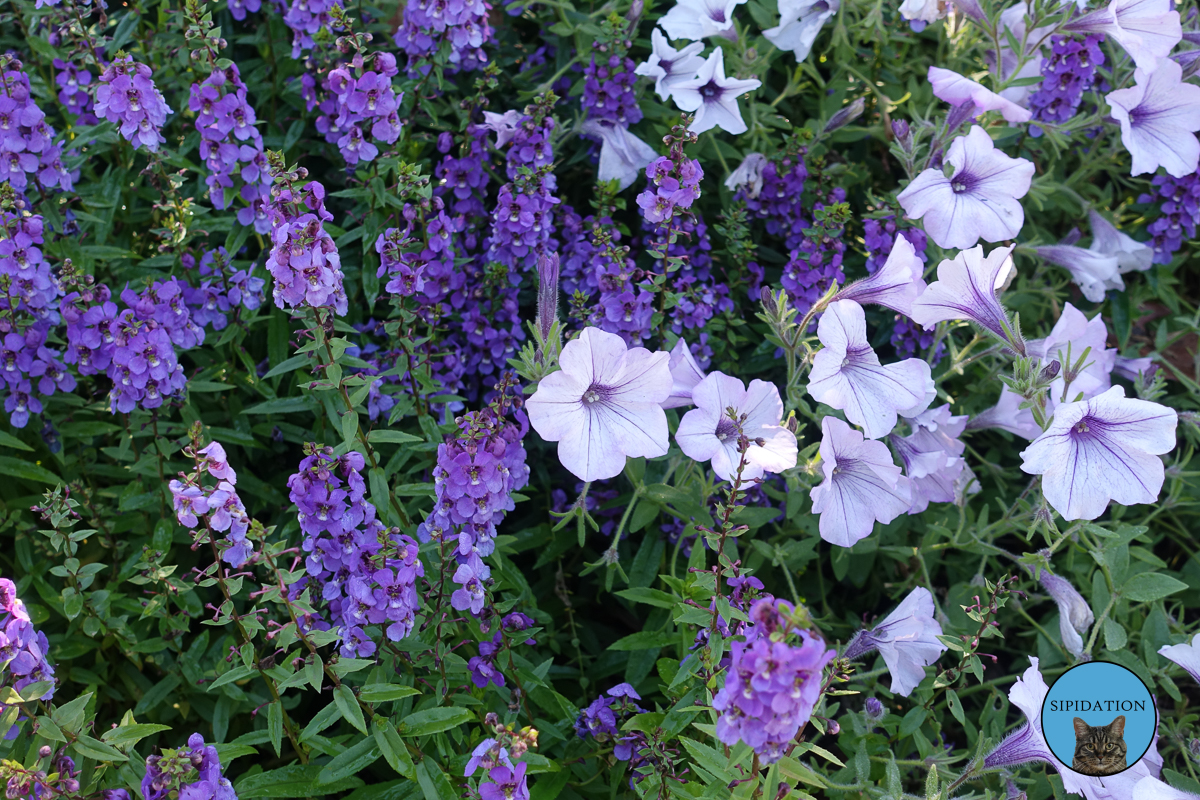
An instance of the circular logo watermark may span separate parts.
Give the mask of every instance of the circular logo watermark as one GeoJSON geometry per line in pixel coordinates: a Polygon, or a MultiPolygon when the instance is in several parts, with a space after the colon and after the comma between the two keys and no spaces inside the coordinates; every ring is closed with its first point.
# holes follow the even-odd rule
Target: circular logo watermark
{"type": "Polygon", "coordinates": [[[1053,754],[1073,771],[1092,776],[1114,775],[1124,771],[1139,761],[1149,749],[1157,729],[1157,711],[1149,689],[1134,672],[1116,663],[1093,661],[1076,665],[1061,675],[1051,686],[1043,703],[1041,718],[1042,733],[1053,754]]]}

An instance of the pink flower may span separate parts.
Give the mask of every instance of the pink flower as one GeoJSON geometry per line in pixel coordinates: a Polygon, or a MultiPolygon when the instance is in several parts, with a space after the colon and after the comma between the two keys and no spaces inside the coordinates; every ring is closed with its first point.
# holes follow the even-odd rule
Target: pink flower
{"type": "Polygon", "coordinates": [[[559,442],[558,453],[562,465],[584,482],[614,477],[622,471],[627,457],[657,457],[668,452],[668,426],[661,404],[668,399],[673,384],[666,352],[653,353],[643,348],[628,349],[621,337],[590,327],[565,346],[560,358],[561,370],[544,378],[526,405],[531,425],[546,441],[559,442]]]}
{"type": "Polygon", "coordinates": [[[692,391],[692,398],[697,407],[684,415],[676,434],[676,440],[685,454],[698,462],[711,461],[714,472],[724,480],[733,480],[737,475],[742,456],[739,450],[739,427],[750,442],[741,476],[743,480],[754,480],[767,472],[778,473],[795,466],[798,450],[795,434],[780,425],[783,405],[777,388],[771,383],[755,380],[747,387],[736,378],[715,371],[699,382],[692,391]],[[730,419],[727,409],[733,409],[739,420],[730,419]]]}
{"type": "Polygon", "coordinates": [[[844,411],[848,420],[864,429],[868,438],[876,439],[886,435],[895,427],[899,415],[914,416],[924,410],[933,398],[934,387],[928,362],[915,358],[883,366],[867,340],[865,316],[861,306],[851,300],[840,300],[830,304],[818,325],[818,336],[824,348],[815,355],[807,391],[817,401],[844,411]]]}
{"type": "Polygon", "coordinates": [[[1014,159],[995,149],[990,135],[980,126],[973,126],[968,134],[955,139],[946,154],[945,163],[955,170],[950,178],[940,169],[927,169],[915,178],[897,198],[909,217],[922,220],[926,231],[941,248],[967,249],[975,246],[980,239],[993,242],[1014,238],[1021,230],[1025,218],[1019,201],[1030,189],[1035,165],[1024,159],[1014,159]]]}

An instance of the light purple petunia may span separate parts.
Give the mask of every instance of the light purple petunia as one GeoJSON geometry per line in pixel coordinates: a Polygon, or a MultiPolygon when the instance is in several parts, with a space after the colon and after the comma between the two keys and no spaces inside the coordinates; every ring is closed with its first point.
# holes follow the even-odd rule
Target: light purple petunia
{"type": "Polygon", "coordinates": [[[1163,58],[1152,73],[1140,68],[1135,71],[1135,86],[1110,92],[1105,98],[1113,116],[1121,125],[1121,140],[1132,157],[1131,176],[1155,172],[1161,166],[1174,177],[1181,178],[1196,172],[1200,159],[1200,142],[1194,134],[1200,127],[1200,86],[1182,81],[1182,68],[1175,61],[1163,58]]]}
{"type": "Polygon", "coordinates": [[[798,63],[804,61],[808,56],[817,36],[824,25],[840,8],[840,0],[780,0],[778,7],[780,15],[780,25],[763,30],[763,36],[780,51],[792,51],[798,63]]]}
{"type": "Polygon", "coordinates": [[[1111,500],[1122,505],[1152,503],[1157,499],[1164,480],[1164,466],[1159,456],[1171,451],[1175,445],[1176,411],[1158,404],[1125,397],[1121,386],[1113,386],[1105,392],[1088,400],[1060,405],[1046,431],[1022,452],[1022,470],[1029,474],[1041,474],[1044,497],[1065,520],[1095,519],[1104,512],[1111,500]]]}
{"type": "Polygon", "coordinates": [[[581,133],[600,140],[601,146],[597,171],[597,178],[602,181],[617,180],[619,190],[623,190],[634,183],[646,167],[659,155],[652,147],[630,132],[627,125],[604,119],[588,119],[580,127],[581,133]]]}
{"type": "Polygon", "coordinates": [[[807,391],[817,401],[843,411],[849,421],[862,427],[868,438],[877,439],[888,434],[895,427],[898,416],[914,416],[924,410],[933,398],[934,387],[929,364],[922,359],[912,358],[884,366],[868,342],[863,308],[851,300],[840,300],[830,304],[818,324],[818,336],[824,347],[814,358],[807,391]]]}
{"type": "Polygon", "coordinates": [[[1087,800],[1127,800],[1133,796],[1133,787],[1147,777],[1158,777],[1161,773],[1163,760],[1157,749],[1157,736],[1144,756],[1128,769],[1116,775],[1101,777],[1087,776],[1072,770],[1057,758],[1050,749],[1042,733],[1041,713],[1049,688],[1041,674],[1038,657],[1029,656],[1031,665],[1009,690],[1009,700],[1025,714],[1027,722],[1004,740],[983,759],[982,766],[986,769],[1008,768],[1035,761],[1046,763],[1054,767],[1061,777],[1065,790],[1070,793],[1083,795],[1087,800]]]}
{"type": "Polygon", "coordinates": [[[1133,59],[1138,68],[1147,72],[1155,70],[1183,38],[1179,11],[1172,10],[1172,0],[1115,0],[1106,7],[1090,12],[1068,22],[1062,30],[1069,33],[1101,33],[1117,41],[1133,59]]]}
{"type": "Polygon", "coordinates": [[[745,454],[746,464],[741,474],[743,482],[759,478],[766,472],[778,473],[796,466],[798,449],[795,435],[780,424],[784,408],[777,388],[771,383],[753,379],[747,389],[741,380],[715,371],[699,382],[692,391],[692,400],[697,407],[683,416],[676,434],[676,440],[685,455],[698,462],[709,461],[718,477],[732,481],[737,475],[742,456],[739,450],[739,427],[751,443],[745,454]],[[740,423],[728,417],[727,409],[733,409],[739,418],[744,417],[740,423]]]}
{"type": "Polygon", "coordinates": [[[663,409],[675,408],[693,404],[692,393],[697,384],[705,378],[705,373],[698,365],[686,341],[681,337],[670,351],[668,364],[672,379],[672,387],[670,395],[662,404],[663,409]]]}
{"type": "Polygon", "coordinates": [[[948,648],[937,637],[942,634],[941,626],[934,617],[935,609],[932,595],[926,588],[918,587],[908,594],[896,609],[871,630],[860,630],[847,645],[842,657],[853,660],[878,649],[884,660],[892,679],[891,692],[907,697],[925,677],[925,668],[935,663],[948,648]]]}
{"type": "Polygon", "coordinates": [[[1200,795],[1195,794],[1177,789],[1152,776],[1146,776],[1140,778],[1133,788],[1132,800],[1200,800],[1200,795]]]}
{"type": "Polygon", "coordinates": [[[731,134],[740,134],[748,130],[738,107],[738,96],[761,87],[761,82],[755,79],[741,80],[725,76],[722,48],[717,47],[698,70],[696,77],[676,84],[673,91],[673,97],[678,109],[696,114],[690,130],[698,134],[717,127],[731,134]]]}
{"type": "Polygon", "coordinates": [[[903,233],[897,233],[890,252],[883,266],[867,277],[846,285],[835,296],[834,300],[851,300],[861,305],[878,304],[910,317],[913,302],[925,291],[926,285],[923,279],[924,262],[916,253],[914,246],[903,233]]]}
{"type": "Polygon", "coordinates": [[[993,242],[1014,238],[1023,226],[1024,214],[1019,200],[1029,191],[1035,166],[1025,159],[1009,157],[995,148],[990,135],[981,127],[973,126],[968,134],[954,140],[946,154],[945,163],[954,169],[950,178],[943,169],[926,169],[896,197],[909,217],[922,220],[925,230],[940,247],[962,249],[974,247],[980,239],[993,242]]]}
{"type": "Polygon", "coordinates": [[[863,435],[836,417],[827,416],[822,419],[823,438],[820,445],[821,467],[825,480],[810,491],[814,513],[820,514],[819,529],[822,539],[848,548],[870,534],[876,521],[886,524],[907,511],[910,504],[910,484],[892,460],[891,454],[883,443],[864,439],[863,435]]]}
{"type": "Polygon", "coordinates": [[[970,103],[975,106],[975,117],[987,111],[999,111],[1005,120],[1012,124],[1027,122],[1032,118],[1031,111],[969,79],[953,71],[930,65],[928,72],[928,78],[934,95],[956,107],[970,103]]]}
{"type": "Polygon", "coordinates": [[[1088,603],[1067,579],[1054,574],[1049,569],[1042,569],[1038,581],[1058,606],[1060,618],[1060,633],[1063,644],[1069,652],[1077,658],[1082,655],[1084,647],[1083,637],[1094,622],[1094,615],[1088,603]]]}
{"type": "Polygon", "coordinates": [[[1108,254],[1071,245],[1050,245],[1035,248],[1038,256],[1046,261],[1057,265],[1067,270],[1071,275],[1073,281],[1080,289],[1085,298],[1092,302],[1103,302],[1107,288],[1123,289],[1124,285],[1118,270],[1118,260],[1115,254],[1108,254]]]}
{"type": "Polygon", "coordinates": [[[953,260],[943,260],[937,267],[937,279],[914,301],[910,316],[915,321],[930,330],[939,322],[967,319],[1023,353],[1024,343],[1012,341],[1014,337],[1007,312],[1000,303],[997,293],[1007,280],[1008,273],[1013,269],[1011,255],[1012,247],[997,248],[985,257],[982,245],[959,253],[953,260]]]}
{"type": "Polygon", "coordinates": [[[1006,387],[1002,387],[1000,396],[996,405],[974,416],[966,426],[966,430],[1002,429],[1028,440],[1036,439],[1043,431],[1037,424],[1029,408],[1022,409],[1023,398],[1006,387]]]}
{"type": "Polygon", "coordinates": [[[1115,363],[1116,350],[1106,347],[1108,333],[1102,317],[1098,314],[1090,320],[1068,301],[1050,334],[1044,340],[1031,340],[1027,342],[1027,354],[1040,360],[1044,366],[1057,359],[1062,366],[1058,377],[1051,383],[1048,398],[1050,408],[1061,402],[1088,399],[1104,392],[1111,386],[1111,376],[1115,363]],[[1086,352],[1087,356],[1084,368],[1075,378],[1069,387],[1069,397],[1063,398],[1068,355],[1072,364],[1077,362],[1086,352]]]}
{"type": "Polygon", "coordinates": [[[1157,652],[1161,655],[1185,669],[1196,683],[1200,684],[1200,632],[1192,638],[1191,643],[1183,643],[1161,647],[1157,652]]]}
{"type": "Polygon", "coordinates": [[[653,353],[643,348],[628,348],[620,336],[589,327],[564,347],[560,359],[561,370],[544,378],[525,405],[532,426],[546,441],[559,442],[558,453],[562,465],[584,482],[615,477],[622,471],[627,457],[657,457],[668,452],[668,426],[661,404],[671,395],[672,380],[666,352],[653,353]]]}
{"type": "Polygon", "coordinates": [[[711,36],[718,35],[729,37],[734,32],[733,19],[735,8],[747,0],[677,0],[676,4],[659,20],[659,24],[672,40],[683,39],[695,41],[711,36]]]}
{"type": "Polygon", "coordinates": [[[1119,274],[1135,271],[1146,271],[1152,266],[1154,251],[1151,245],[1137,241],[1119,230],[1105,218],[1093,209],[1089,211],[1089,222],[1094,240],[1088,249],[1100,254],[1117,258],[1119,274]]]}
{"type": "Polygon", "coordinates": [[[661,30],[657,27],[652,30],[651,37],[652,50],[646,61],[636,67],[635,74],[651,78],[655,81],[654,90],[662,101],[669,100],[677,84],[693,79],[705,60],[700,54],[704,48],[703,42],[693,42],[677,50],[671,46],[661,30]]]}
{"type": "Polygon", "coordinates": [[[742,191],[749,200],[757,199],[762,190],[765,181],[764,172],[770,162],[763,154],[755,152],[747,153],[740,165],[732,171],[724,182],[725,187],[733,192],[742,191]]]}
{"type": "Polygon", "coordinates": [[[968,416],[953,416],[948,404],[935,409],[930,409],[908,420],[913,431],[908,437],[890,436],[889,442],[900,457],[910,482],[912,499],[908,513],[913,514],[923,512],[931,502],[954,502],[962,496],[978,492],[980,487],[962,455],[966,447],[959,439],[967,424],[968,416]]]}

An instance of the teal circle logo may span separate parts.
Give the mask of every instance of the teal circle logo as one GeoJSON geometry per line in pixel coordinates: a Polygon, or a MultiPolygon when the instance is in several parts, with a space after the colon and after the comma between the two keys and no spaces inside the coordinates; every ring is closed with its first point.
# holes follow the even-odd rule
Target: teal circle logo
{"type": "Polygon", "coordinates": [[[1106,776],[1120,773],[1137,763],[1150,748],[1157,730],[1157,709],[1149,689],[1136,674],[1124,666],[1112,662],[1093,661],[1076,665],[1061,675],[1051,686],[1043,702],[1040,722],[1045,740],[1055,756],[1074,771],[1088,776],[1106,776]]]}

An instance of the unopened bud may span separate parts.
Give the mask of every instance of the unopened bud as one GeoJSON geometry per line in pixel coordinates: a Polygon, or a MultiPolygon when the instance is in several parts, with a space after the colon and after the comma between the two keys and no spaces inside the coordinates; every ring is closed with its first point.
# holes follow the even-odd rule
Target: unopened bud
{"type": "Polygon", "coordinates": [[[862,98],[857,98],[849,104],[838,111],[829,119],[824,128],[824,133],[830,133],[839,129],[852,122],[862,115],[865,109],[865,100],[862,98]]]}
{"type": "Polygon", "coordinates": [[[1054,360],[1041,369],[1038,376],[1039,383],[1044,384],[1048,384],[1057,378],[1061,370],[1061,361],[1054,360]]]}
{"type": "Polygon", "coordinates": [[[957,130],[962,124],[976,117],[977,108],[973,102],[968,102],[958,106],[952,107],[947,118],[947,133],[951,134],[957,130]]]}
{"type": "Polygon", "coordinates": [[[539,279],[536,324],[543,342],[549,341],[552,327],[557,320],[557,314],[559,287],[560,262],[557,253],[539,255],[538,262],[538,275],[539,279]]]}
{"type": "Polygon", "coordinates": [[[829,719],[827,727],[827,733],[832,736],[840,735],[840,724],[835,720],[829,719]]]}
{"type": "Polygon", "coordinates": [[[874,697],[866,698],[864,705],[864,712],[868,720],[876,724],[883,719],[887,712],[881,701],[874,697]]]}
{"type": "Polygon", "coordinates": [[[911,153],[913,142],[911,130],[908,121],[902,120],[892,120],[892,132],[897,142],[905,153],[911,153]]]}
{"type": "Polygon", "coordinates": [[[644,10],[644,4],[643,0],[634,0],[626,16],[626,19],[632,22],[640,19],[644,10]]]}
{"type": "Polygon", "coordinates": [[[46,758],[50,756],[53,752],[51,747],[47,745],[43,745],[38,751],[39,758],[46,758]]]}

